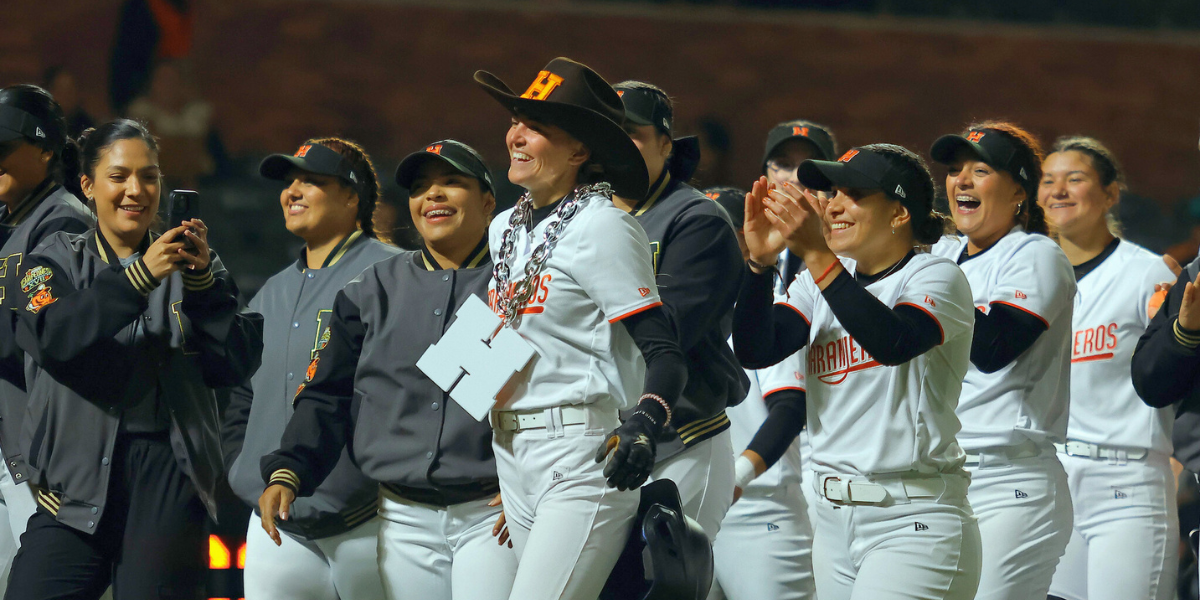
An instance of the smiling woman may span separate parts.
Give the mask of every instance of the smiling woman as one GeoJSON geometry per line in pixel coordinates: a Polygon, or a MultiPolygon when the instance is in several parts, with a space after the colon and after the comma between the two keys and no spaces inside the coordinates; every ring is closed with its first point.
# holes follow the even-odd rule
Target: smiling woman
{"type": "Polygon", "coordinates": [[[206,224],[195,218],[156,237],[150,230],[160,198],[157,142],[140,123],[119,119],[87,132],[82,141],[82,189],[96,206],[97,228],[81,234],[55,233],[22,261],[19,288],[13,289],[17,342],[35,368],[28,395],[26,430],[40,433],[21,437],[39,507],[22,537],[23,547],[15,562],[7,598],[98,597],[111,583],[117,599],[159,596],[199,597],[203,582],[204,512],[215,515],[217,489],[221,480],[221,451],[215,387],[237,386],[258,367],[262,348],[260,315],[238,311],[237,290],[216,254],[209,250],[206,224]],[[195,252],[185,251],[183,236],[194,244],[195,252]],[[138,539],[137,544],[120,544],[121,539],[138,539]]]}

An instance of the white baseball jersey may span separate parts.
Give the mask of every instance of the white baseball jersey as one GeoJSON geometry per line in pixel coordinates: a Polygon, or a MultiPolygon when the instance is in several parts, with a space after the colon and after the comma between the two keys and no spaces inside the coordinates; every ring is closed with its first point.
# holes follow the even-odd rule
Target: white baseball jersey
{"type": "Polygon", "coordinates": [[[1072,398],[1068,430],[1068,438],[1104,445],[1143,448],[1169,455],[1173,452],[1171,438],[1175,412],[1170,408],[1154,409],[1144,404],[1134,390],[1130,374],[1131,359],[1138,340],[1150,322],[1147,310],[1156,283],[1173,282],[1176,278],[1160,257],[1132,243],[1120,241],[1115,251],[1080,280],[1075,298],[1071,347],[1071,390],[1072,398]]]}
{"type": "MultiPolygon", "coordinates": [[[[983,373],[972,363],[967,373],[957,411],[963,427],[957,438],[966,451],[1020,444],[1027,440],[1065,442],[1068,416],[1070,371],[1070,333],[1075,284],[1072,266],[1056,243],[1044,235],[1028,234],[1019,225],[989,248],[962,262],[960,266],[969,280],[975,306],[987,314],[993,304],[1003,304],[1032,314],[1049,327],[1029,348],[1010,363],[994,373],[983,373]]],[[[933,247],[933,254],[957,261],[967,243],[967,238],[947,236],[933,247]]]]}
{"type": "MultiPolygon", "coordinates": [[[[540,409],[566,405],[593,404],[610,405],[615,411],[632,407],[641,394],[646,364],[628,331],[616,322],[624,318],[662,304],[657,289],[648,239],[635,220],[602,195],[591,195],[580,200],[578,211],[562,232],[540,274],[536,292],[524,309],[517,331],[535,348],[537,355],[523,373],[511,399],[499,408],[514,410],[540,409]]],[[[520,226],[517,231],[511,284],[519,281],[532,251],[544,240],[546,226],[556,218],[552,215],[528,231],[520,226]]],[[[490,225],[489,242],[494,261],[500,262],[499,252],[512,209],[497,216],[490,225]]],[[[494,302],[495,280],[488,291],[494,302]]]]}
{"type": "MultiPolygon", "coordinates": [[[[739,456],[748,446],[769,414],[764,398],[772,393],[787,389],[805,391],[805,385],[801,353],[798,352],[777,364],[761,370],[745,370],[750,382],[750,389],[746,398],[741,404],[725,409],[731,423],[730,434],[735,456],[739,456]]],[[[799,443],[798,437],[791,444],[778,462],[752,481],[748,488],[773,488],[800,483],[802,479],[799,443]]]]}
{"type": "MultiPolygon", "coordinates": [[[[974,322],[967,279],[952,261],[922,253],[916,255],[897,271],[865,288],[888,307],[911,304],[935,318],[944,336],[941,344],[901,365],[887,367],[874,360],[844,329],[821,294],[808,270],[800,272],[790,287],[787,302],[810,323],[809,341],[804,353],[807,394],[807,420],[813,452],[813,467],[818,473],[866,476],[914,471],[925,473],[956,472],[964,463],[964,454],[954,438],[960,427],[955,409],[968,364],[974,322]]],[[[853,274],[853,261],[842,259],[843,265],[853,274]]]]}

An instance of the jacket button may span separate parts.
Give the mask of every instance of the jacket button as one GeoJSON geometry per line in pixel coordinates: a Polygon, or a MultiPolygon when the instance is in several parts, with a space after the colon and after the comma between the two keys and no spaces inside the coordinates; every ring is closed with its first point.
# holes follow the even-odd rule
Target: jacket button
{"type": "Polygon", "coordinates": [[[23,478],[23,474],[19,473],[18,473],[14,475],[14,479],[18,480],[23,478]]]}
{"type": "Polygon", "coordinates": [[[98,508],[96,507],[92,507],[91,509],[91,513],[93,514],[97,514],[98,512],[98,508]]]}
{"type": "Polygon", "coordinates": [[[307,276],[308,279],[310,279],[314,278],[315,275],[312,273],[308,273],[307,276]]]}
{"type": "Polygon", "coordinates": [[[88,523],[88,527],[91,528],[93,528],[95,524],[94,521],[89,521],[88,523]]]}
{"type": "Polygon", "coordinates": [[[433,452],[429,451],[431,452],[427,452],[426,457],[430,459],[434,458],[433,457],[433,452]]]}
{"type": "Polygon", "coordinates": [[[432,410],[436,411],[437,410],[439,409],[439,405],[437,402],[433,402],[431,406],[432,410]]]}
{"type": "Polygon", "coordinates": [[[442,281],[448,281],[449,279],[449,275],[447,274],[448,275],[443,275],[442,281]]]}
{"type": "Polygon", "coordinates": [[[293,328],[297,328],[299,327],[299,323],[298,322],[294,322],[293,324],[293,328]]]}
{"type": "Polygon", "coordinates": [[[15,467],[17,466],[17,462],[15,461],[10,461],[10,466],[15,467]]]}
{"type": "Polygon", "coordinates": [[[109,464],[109,460],[107,457],[103,457],[101,463],[102,461],[102,465],[107,465],[109,464]]]}
{"type": "Polygon", "coordinates": [[[292,380],[294,376],[294,373],[290,372],[287,375],[287,379],[290,380],[292,380]]]}
{"type": "Polygon", "coordinates": [[[437,316],[441,316],[442,314],[442,309],[439,308],[434,310],[434,315],[437,316]]]}

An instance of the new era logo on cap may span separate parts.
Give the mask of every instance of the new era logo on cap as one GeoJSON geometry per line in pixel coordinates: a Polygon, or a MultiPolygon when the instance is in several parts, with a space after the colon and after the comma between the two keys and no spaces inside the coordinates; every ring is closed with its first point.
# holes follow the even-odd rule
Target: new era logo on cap
{"type": "Polygon", "coordinates": [[[1027,180],[1028,176],[1024,167],[1021,167],[1019,174],[1020,177],[1027,180]]]}
{"type": "Polygon", "coordinates": [[[902,198],[906,198],[906,195],[902,187],[903,186],[897,185],[896,189],[895,190],[895,194],[901,197],[902,198]]]}
{"type": "Polygon", "coordinates": [[[355,173],[351,170],[349,174],[349,178],[353,183],[358,183],[358,180],[355,173]]]}
{"type": "Polygon", "coordinates": [[[304,158],[312,148],[312,144],[307,144],[299,147],[293,157],[304,158]]]}
{"type": "Polygon", "coordinates": [[[543,100],[547,99],[554,90],[564,82],[563,78],[548,71],[540,71],[535,79],[528,88],[520,97],[524,99],[543,100]]]}
{"type": "Polygon", "coordinates": [[[36,127],[35,132],[36,137],[43,138],[47,137],[46,136],[46,135],[40,127],[36,127]]]}

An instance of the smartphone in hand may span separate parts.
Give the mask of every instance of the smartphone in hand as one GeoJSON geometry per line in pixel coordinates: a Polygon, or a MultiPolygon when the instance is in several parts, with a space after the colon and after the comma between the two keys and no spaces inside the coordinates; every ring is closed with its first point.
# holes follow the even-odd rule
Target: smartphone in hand
{"type": "MultiPolygon", "coordinates": [[[[178,226],[184,221],[200,218],[199,203],[199,195],[196,191],[188,190],[173,190],[169,195],[166,218],[166,227],[170,229],[178,226]]],[[[198,253],[196,247],[190,238],[184,237],[185,251],[194,254],[198,253]]],[[[194,233],[194,228],[190,228],[194,233]]]]}

